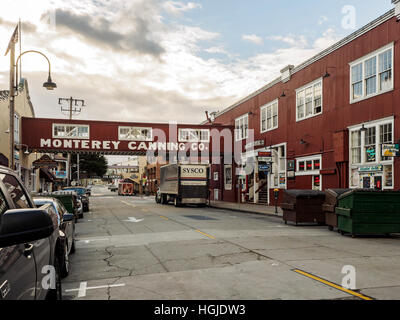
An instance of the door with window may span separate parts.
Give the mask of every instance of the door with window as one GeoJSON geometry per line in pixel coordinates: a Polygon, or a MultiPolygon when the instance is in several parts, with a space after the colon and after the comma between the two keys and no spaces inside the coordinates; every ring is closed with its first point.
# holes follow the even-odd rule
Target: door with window
{"type": "MultiPolygon", "coordinates": [[[[7,247],[0,248],[0,300],[31,300],[35,299],[36,287],[36,270],[34,257],[25,251],[27,248],[25,244],[21,244],[7,247]]],[[[0,189],[0,227],[1,225],[1,217],[7,210],[15,208],[10,207],[5,198],[3,190],[0,189]]],[[[7,177],[5,175],[1,175],[2,180],[7,177]]]]}
{"type": "MultiPolygon", "coordinates": [[[[25,258],[35,261],[37,270],[34,265],[30,273],[34,276],[34,284],[36,280],[36,285],[30,285],[30,292],[36,288],[36,299],[43,299],[47,291],[42,288],[42,280],[45,275],[41,272],[43,267],[49,264],[50,260],[50,250],[49,239],[45,238],[34,242],[22,245],[21,252],[23,253],[25,249],[33,245],[33,254],[25,258]]],[[[15,209],[26,209],[35,207],[26,193],[24,188],[14,176],[6,174],[0,174],[0,178],[11,196],[15,209]]],[[[30,268],[30,262],[23,268],[26,273],[28,268],[30,268]]]]}

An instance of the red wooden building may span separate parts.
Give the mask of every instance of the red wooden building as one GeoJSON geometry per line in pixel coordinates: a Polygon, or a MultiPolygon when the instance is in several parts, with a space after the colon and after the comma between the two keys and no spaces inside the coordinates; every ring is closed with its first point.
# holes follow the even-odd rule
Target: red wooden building
{"type": "Polygon", "coordinates": [[[298,66],[289,66],[281,71],[281,76],[232,106],[216,114],[212,120],[213,124],[231,125],[236,127],[235,140],[243,143],[243,165],[254,162],[254,172],[240,170],[237,176],[231,165],[213,165],[212,176],[212,198],[227,201],[238,201],[240,187],[243,191],[242,200],[258,203],[272,203],[273,189],[292,189],[365,188],[400,189],[400,160],[394,155],[400,136],[400,80],[400,68],[394,68],[400,65],[400,23],[396,15],[400,12],[400,1],[394,1],[397,8],[390,11],[319,54],[298,66]],[[249,139],[253,130],[254,140],[249,139]]]}

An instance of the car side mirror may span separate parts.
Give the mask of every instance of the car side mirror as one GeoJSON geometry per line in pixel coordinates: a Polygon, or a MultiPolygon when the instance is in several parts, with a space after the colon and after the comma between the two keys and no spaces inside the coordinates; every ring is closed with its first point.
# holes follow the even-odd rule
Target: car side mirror
{"type": "Polygon", "coordinates": [[[18,209],[14,210],[9,210],[4,213],[1,219],[0,228],[0,246],[1,248],[25,243],[35,241],[49,237],[54,231],[54,226],[53,221],[49,214],[45,210],[35,209],[18,209]]]}
{"type": "Polygon", "coordinates": [[[68,222],[73,221],[75,217],[74,215],[70,213],[67,213],[63,215],[63,222],[68,222]]]}

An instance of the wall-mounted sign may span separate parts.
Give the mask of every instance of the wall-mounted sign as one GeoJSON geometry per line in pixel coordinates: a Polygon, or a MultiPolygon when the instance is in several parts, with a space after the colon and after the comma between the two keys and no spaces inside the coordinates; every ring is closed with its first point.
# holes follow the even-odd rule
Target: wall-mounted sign
{"type": "Polygon", "coordinates": [[[287,178],[290,179],[295,179],[295,171],[288,171],[287,174],[287,178]]]}
{"type": "Polygon", "coordinates": [[[272,162],[272,157],[258,157],[258,161],[261,162],[272,162]]]}
{"type": "Polygon", "coordinates": [[[295,171],[295,160],[288,160],[287,163],[287,171],[295,171]]]}
{"type": "Polygon", "coordinates": [[[67,179],[67,172],[65,171],[55,171],[55,173],[54,174],[57,179],[67,179]]]}
{"type": "Polygon", "coordinates": [[[271,165],[269,164],[259,164],[258,169],[259,167],[259,171],[268,172],[270,172],[271,168],[271,165]]]}
{"type": "Polygon", "coordinates": [[[281,185],[285,185],[286,183],[286,177],[285,173],[280,173],[279,178],[279,184],[281,185]]]}
{"type": "Polygon", "coordinates": [[[263,147],[265,145],[265,141],[263,140],[256,140],[258,141],[251,142],[245,145],[245,148],[246,150],[251,149],[255,147],[263,147]]]}
{"type": "Polygon", "coordinates": [[[375,146],[371,146],[366,149],[366,157],[367,162],[372,162],[376,161],[376,151],[375,146]]]}
{"type": "Polygon", "coordinates": [[[387,157],[393,157],[400,156],[400,148],[399,144],[382,144],[382,156],[387,157]]]}
{"type": "Polygon", "coordinates": [[[57,168],[59,163],[49,157],[51,156],[45,155],[44,154],[41,158],[33,162],[33,167],[36,168],[57,168]]]}
{"type": "Polygon", "coordinates": [[[358,170],[360,172],[378,172],[383,171],[383,166],[381,165],[377,165],[375,166],[369,166],[359,167],[358,170]]]}
{"type": "Polygon", "coordinates": [[[272,155],[273,154],[269,151],[265,151],[267,152],[258,152],[258,157],[271,157],[272,155]]]}

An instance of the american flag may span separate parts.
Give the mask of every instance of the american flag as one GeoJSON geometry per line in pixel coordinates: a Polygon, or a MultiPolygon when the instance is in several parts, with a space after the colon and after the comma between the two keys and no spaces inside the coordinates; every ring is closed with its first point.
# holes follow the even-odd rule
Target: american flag
{"type": "Polygon", "coordinates": [[[17,25],[13,34],[11,38],[6,52],[5,55],[6,56],[11,48],[12,44],[18,43],[19,39],[19,25],[17,25]]]}

